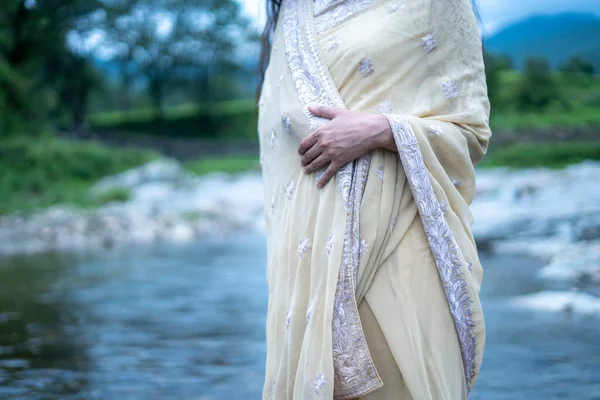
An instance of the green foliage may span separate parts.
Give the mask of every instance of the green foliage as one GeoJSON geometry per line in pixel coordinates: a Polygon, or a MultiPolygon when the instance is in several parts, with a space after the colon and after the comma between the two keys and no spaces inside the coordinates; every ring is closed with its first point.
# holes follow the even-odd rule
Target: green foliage
{"type": "Polygon", "coordinates": [[[504,148],[496,149],[491,151],[478,166],[485,167],[492,167],[503,166],[515,168],[532,167],[560,168],[568,165],[582,162],[586,160],[600,160],[600,141],[585,141],[583,142],[563,142],[535,144],[520,144],[504,148]]]}
{"type": "Polygon", "coordinates": [[[122,200],[128,197],[124,192],[106,194],[98,198],[90,198],[86,192],[92,184],[104,176],[115,174],[148,162],[159,157],[153,153],[139,150],[124,150],[110,149],[94,143],[64,141],[47,137],[43,137],[35,141],[19,138],[0,141],[0,215],[17,210],[26,212],[54,204],[67,203],[78,205],[95,205],[104,201],[122,200]]]}
{"type": "Polygon", "coordinates": [[[118,112],[111,112],[94,115],[90,119],[92,128],[96,130],[108,130],[122,132],[133,132],[175,137],[196,138],[215,138],[256,139],[256,108],[253,101],[247,100],[226,102],[208,106],[185,105],[176,107],[167,108],[159,121],[155,120],[155,114],[153,109],[146,109],[134,110],[128,113],[118,112]]]}
{"type": "Polygon", "coordinates": [[[583,58],[578,56],[574,56],[569,59],[560,69],[562,73],[566,75],[575,78],[582,77],[592,77],[595,73],[595,68],[593,64],[589,61],[583,58]]]}
{"type": "Polygon", "coordinates": [[[530,58],[527,59],[521,80],[516,92],[515,100],[523,111],[542,111],[559,98],[559,92],[558,87],[553,78],[549,64],[546,60],[539,58],[530,58]]]}
{"type": "Polygon", "coordinates": [[[222,157],[214,157],[197,160],[185,163],[185,168],[194,173],[199,175],[203,175],[214,172],[238,173],[260,168],[257,157],[253,156],[224,156],[222,157]]]}

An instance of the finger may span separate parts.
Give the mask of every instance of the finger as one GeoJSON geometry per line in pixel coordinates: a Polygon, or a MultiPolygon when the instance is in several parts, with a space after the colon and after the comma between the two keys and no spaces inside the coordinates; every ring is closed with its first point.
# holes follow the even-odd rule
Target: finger
{"type": "Polygon", "coordinates": [[[339,115],[340,113],[344,111],[344,110],[345,109],[329,107],[321,106],[312,107],[314,106],[309,106],[308,108],[311,113],[317,116],[329,119],[333,119],[339,115]]]}
{"type": "Polygon", "coordinates": [[[325,186],[331,179],[335,174],[339,168],[338,164],[333,163],[332,162],[323,174],[317,184],[318,187],[321,188],[325,186]]]}
{"type": "Polygon", "coordinates": [[[311,148],[317,143],[317,135],[318,130],[317,130],[302,140],[299,147],[298,152],[301,155],[303,155],[311,148]]]}
{"type": "Polygon", "coordinates": [[[304,168],[305,173],[309,174],[314,172],[316,171],[331,161],[328,158],[325,154],[321,153],[317,158],[304,168]]]}
{"type": "Polygon", "coordinates": [[[318,156],[320,156],[323,151],[323,149],[317,144],[315,144],[315,145],[305,152],[301,160],[301,164],[304,168],[305,167],[315,160],[318,156]]]}

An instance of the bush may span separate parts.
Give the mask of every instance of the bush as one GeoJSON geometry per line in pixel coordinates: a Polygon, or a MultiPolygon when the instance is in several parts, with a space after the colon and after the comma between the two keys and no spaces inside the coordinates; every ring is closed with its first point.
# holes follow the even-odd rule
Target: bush
{"type": "Polygon", "coordinates": [[[111,149],[90,142],[69,142],[48,137],[33,141],[21,138],[0,141],[0,214],[19,210],[26,212],[60,203],[68,203],[76,205],[94,205],[99,202],[123,200],[127,195],[123,193],[113,193],[106,199],[90,199],[87,195],[87,191],[94,182],[105,176],[115,174],[151,161],[158,157],[153,152],[137,150],[111,149]]]}
{"type": "Polygon", "coordinates": [[[135,110],[129,113],[119,112],[111,112],[94,115],[90,119],[92,130],[101,131],[108,131],[131,132],[182,138],[229,139],[256,139],[256,108],[254,102],[249,100],[238,100],[202,107],[187,105],[168,108],[162,118],[157,119],[152,109],[135,110]]]}
{"type": "Polygon", "coordinates": [[[495,150],[490,153],[479,165],[483,167],[491,167],[502,166],[515,168],[528,167],[536,167],[559,168],[563,167],[567,165],[579,163],[588,160],[600,160],[600,142],[596,141],[584,142],[562,142],[539,144],[521,144],[495,150]]]}

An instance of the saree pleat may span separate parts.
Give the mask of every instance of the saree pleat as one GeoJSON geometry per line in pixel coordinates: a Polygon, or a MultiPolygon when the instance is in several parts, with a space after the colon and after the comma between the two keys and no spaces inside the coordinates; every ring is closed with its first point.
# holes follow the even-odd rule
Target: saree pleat
{"type": "Polygon", "coordinates": [[[311,0],[284,0],[273,43],[271,57],[259,104],[259,133],[265,193],[265,217],[267,228],[269,301],[267,323],[267,365],[263,399],[375,399],[465,399],[479,372],[485,339],[485,328],[478,296],[483,274],[470,228],[472,220],[468,207],[475,193],[474,164],[484,155],[489,137],[487,101],[480,40],[469,0],[353,1],[321,0],[316,17],[311,0]],[[376,150],[341,168],[334,181],[317,190],[317,175],[304,175],[296,149],[303,138],[328,122],[309,113],[307,105],[323,105],[384,114],[389,120],[399,153],[376,150]]]}

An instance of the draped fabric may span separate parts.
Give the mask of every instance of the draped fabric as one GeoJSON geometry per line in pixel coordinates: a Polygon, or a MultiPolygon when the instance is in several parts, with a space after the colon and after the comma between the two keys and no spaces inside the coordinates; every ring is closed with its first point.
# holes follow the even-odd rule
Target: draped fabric
{"type": "Polygon", "coordinates": [[[479,372],[485,338],[484,320],[479,299],[482,271],[470,229],[472,220],[468,207],[475,193],[474,164],[484,156],[490,135],[488,124],[489,112],[479,32],[468,0],[284,0],[273,40],[272,53],[259,104],[259,133],[266,205],[269,303],[267,321],[267,362],[263,399],[354,399],[465,399],[479,372]],[[315,186],[320,173],[304,175],[297,150],[301,140],[328,121],[310,114],[308,105],[322,105],[383,114],[388,118],[398,151],[375,150],[340,169],[334,179],[320,190],[315,186]]]}

